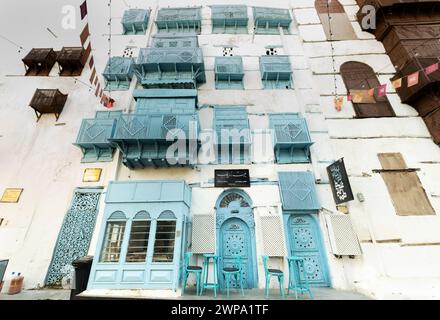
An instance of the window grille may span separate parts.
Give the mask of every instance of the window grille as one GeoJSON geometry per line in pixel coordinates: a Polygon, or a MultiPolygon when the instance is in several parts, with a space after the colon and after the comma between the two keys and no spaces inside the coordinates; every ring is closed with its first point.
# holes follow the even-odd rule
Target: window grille
{"type": "Polygon", "coordinates": [[[157,223],[155,242],[154,249],[153,258],[153,262],[160,263],[168,263],[173,262],[174,257],[174,253],[176,230],[176,221],[164,221],[158,220],[157,223]]]}

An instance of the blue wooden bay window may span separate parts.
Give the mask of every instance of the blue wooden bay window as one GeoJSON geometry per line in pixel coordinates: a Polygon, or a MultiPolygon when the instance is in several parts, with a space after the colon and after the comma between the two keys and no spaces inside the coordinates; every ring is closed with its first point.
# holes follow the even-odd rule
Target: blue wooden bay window
{"type": "Polygon", "coordinates": [[[250,162],[250,150],[251,140],[249,122],[246,107],[242,106],[214,106],[214,132],[216,136],[215,141],[215,148],[217,151],[217,163],[224,164],[245,164],[250,162]]]}
{"type": "Polygon", "coordinates": [[[213,25],[212,33],[221,33],[244,34],[248,34],[248,20],[247,7],[242,5],[215,5],[211,6],[212,18],[212,27],[213,25]]]}
{"type": "Polygon", "coordinates": [[[200,33],[201,29],[201,11],[200,7],[194,7],[192,8],[163,8],[159,9],[156,21],[155,22],[159,32],[193,32],[200,33]]]}
{"type": "Polygon", "coordinates": [[[292,71],[290,61],[288,56],[260,56],[260,66],[261,78],[263,83],[264,89],[288,89],[292,88],[292,71]]]}
{"type": "Polygon", "coordinates": [[[115,146],[107,140],[111,137],[115,129],[117,120],[122,113],[117,111],[115,112],[97,112],[94,119],[83,119],[76,141],[74,145],[80,148],[84,154],[81,162],[85,163],[98,162],[112,162],[115,146]]]}
{"type": "Polygon", "coordinates": [[[174,89],[170,90],[164,89],[151,89],[145,90],[142,89],[138,90],[134,90],[133,96],[137,103],[136,106],[136,113],[145,114],[143,113],[184,114],[193,114],[197,107],[197,90],[189,89],[174,89]]]}
{"type": "Polygon", "coordinates": [[[313,143],[311,139],[306,120],[298,114],[294,113],[278,113],[269,115],[270,127],[273,133],[273,138],[275,158],[277,163],[287,163],[310,162],[310,147],[313,143]]]}
{"type": "Polygon", "coordinates": [[[124,14],[122,18],[123,34],[128,35],[132,35],[145,34],[148,27],[148,23],[150,15],[150,10],[140,9],[129,9],[124,12],[124,14]]]}
{"type": "Polygon", "coordinates": [[[138,169],[148,167],[194,166],[198,149],[199,121],[195,107],[197,94],[195,90],[182,90],[150,89],[148,90],[136,90],[133,95],[137,101],[136,113],[130,114],[124,114],[119,118],[113,134],[109,141],[115,144],[122,153],[124,165],[131,169],[138,169]],[[177,143],[179,148],[172,147],[177,143]],[[167,152],[172,148],[172,152],[167,152]]]}
{"type": "Polygon", "coordinates": [[[184,181],[137,181],[135,182],[110,182],[105,202],[106,204],[103,221],[99,237],[88,285],[88,289],[169,289],[176,290],[179,285],[180,268],[184,251],[189,210],[191,203],[191,190],[184,181]]]}
{"type": "Polygon", "coordinates": [[[144,48],[140,50],[139,56],[135,66],[135,71],[140,83],[146,88],[175,88],[192,89],[196,88],[197,83],[202,83],[206,82],[205,69],[202,49],[198,47],[197,37],[194,33],[177,35],[156,35],[153,40],[153,46],[150,48],[144,48]]]}
{"type": "Polygon", "coordinates": [[[216,89],[243,89],[243,82],[244,74],[242,58],[239,56],[234,56],[230,57],[215,57],[215,79],[216,89]]]}
{"type": "Polygon", "coordinates": [[[133,68],[134,62],[134,58],[122,57],[111,57],[108,61],[106,67],[104,71],[103,76],[105,80],[105,90],[109,90],[116,91],[121,90],[121,91],[129,89],[131,81],[133,77],[134,70],[133,68]]]}
{"type": "Polygon", "coordinates": [[[263,7],[253,7],[253,11],[255,28],[255,34],[280,34],[279,28],[282,28],[285,34],[289,34],[289,30],[292,19],[288,9],[273,8],[263,7]]]}

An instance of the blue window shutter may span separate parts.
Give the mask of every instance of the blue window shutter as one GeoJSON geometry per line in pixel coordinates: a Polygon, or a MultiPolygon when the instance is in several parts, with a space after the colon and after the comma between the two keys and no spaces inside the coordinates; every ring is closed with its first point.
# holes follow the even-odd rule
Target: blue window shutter
{"type": "Polygon", "coordinates": [[[133,67],[134,63],[134,59],[126,57],[111,57],[108,61],[106,67],[104,71],[103,76],[106,82],[105,90],[121,91],[129,89],[131,81],[133,77],[134,71],[133,67]]]}
{"type": "Polygon", "coordinates": [[[248,22],[247,7],[242,5],[217,5],[211,6],[212,18],[212,22],[213,28],[212,33],[227,33],[244,34],[248,33],[248,28],[247,30],[248,22]]]}
{"type": "Polygon", "coordinates": [[[288,56],[260,56],[260,69],[262,82],[265,89],[290,89],[292,86],[292,71],[290,61],[288,56]]]}
{"type": "Polygon", "coordinates": [[[139,53],[135,66],[135,71],[140,83],[146,88],[164,88],[187,89],[195,89],[197,84],[206,82],[205,68],[202,49],[198,46],[197,35],[193,33],[185,33],[181,34],[163,35],[160,34],[153,37],[153,46],[149,48],[142,48],[139,53]]]}
{"type": "Polygon", "coordinates": [[[201,29],[201,11],[200,7],[195,7],[193,8],[163,8],[158,11],[157,18],[155,22],[159,32],[193,32],[200,33],[201,29]]]}
{"type": "Polygon", "coordinates": [[[125,11],[121,21],[123,28],[123,33],[127,35],[145,34],[148,27],[148,23],[150,15],[150,10],[138,9],[130,9],[125,11]]]}
{"type": "Polygon", "coordinates": [[[230,57],[216,57],[215,62],[215,77],[216,89],[243,89],[243,80],[244,74],[242,58],[239,56],[234,56],[230,57]]]}
{"type": "Polygon", "coordinates": [[[284,9],[264,7],[253,7],[253,11],[255,28],[255,34],[279,34],[279,27],[283,28],[284,33],[289,33],[289,28],[292,21],[290,14],[288,9],[284,9]]]}
{"type": "Polygon", "coordinates": [[[214,129],[217,135],[217,139],[216,146],[217,144],[219,162],[225,163],[227,162],[237,164],[249,162],[249,160],[250,130],[248,116],[245,106],[214,106],[214,129]],[[240,141],[234,141],[230,136],[228,145],[222,148],[228,148],[229,152],[229,159],[220,159],[221,153],[221,144],[225,142],[221,140],[222,134],[222,129],[230,132],[230,130],[236,130],[240,131],[245,129],[249,130],[246,134],[240,137],[240,141]],[[235,150],[241,150],[238,152],[232,152],[235,150]],[[234,144],[238,142],[238,145],[234,144]]]}
{"type": "Polygon", "coordinates": [[[310,162],[310,147],[313,143],[311,139],[306,120],[299,115],[294,113],[281,113],[277,114],[269,114],[270,127],[273,131],[273,138],[275,158],[278,163],[295,163],[310,162]]]}
{"type": "Polygon", "coordinates": [[[97,112],[97,117],[93,119],[83,119],[76,141],[74,145],[80,148],[83,153],[83,157],[81,162],[85,163],[98,162],[111,162],[113,158],[113,154],[115,149],[114,145],[110,143],[108,139],[111,137],[115,129],[117,120],[120,114],[107,114],[107,118],[103,116],[105,115],[97,112]]]}
{"type": "MultiPolygon", "coordinates": [[[[175,141],[168,141],[166,136],[170,133],[175,136],[180,135],[182,130],[188,142],[193,140],[197,141],[199,130],[199,122],[198,115],[196,111],[196,96],[193,90],[176,90],[151,89],[147,90],[136,90],[133,95],[137,101],[136,113],[132,114],[123,114],[118,121],[115,131],[110,140],[113,143],[121,150],[123,158],[123,162],[128,168],[133,169],[149,167],[167,167],[175,164],[169,162],[167,158],[167,151],[169,147],[175,141]]],[[[194,165],[190,161],[192,154],[190,148],[187,148],[185,158],[178,161],[177,165],[194,165]]]]}
{"type": "Polygon", "coordinates": [[[306,172],[278,172],[279,180],[279,184],[281,195],[283,209],[289,211],[319,210],[321,208],[316,191],[314,175],[310,172],[306,171],[306,172]]]}

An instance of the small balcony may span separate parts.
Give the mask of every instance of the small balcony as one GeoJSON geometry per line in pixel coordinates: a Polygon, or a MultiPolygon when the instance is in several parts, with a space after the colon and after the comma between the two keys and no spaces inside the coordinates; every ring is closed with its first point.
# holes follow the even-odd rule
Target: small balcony
{"type": "Polygon", "coordinates": [[[183,88],[194,89],[197,83],[201,83],[206,82],[205,69],[202,50],[201,48],[145,48],[141,50],[135,67],[137,75],[144,88],[183,88]]]}
{"type": "Polygon", "coordinates": [[[297,163],[310,162],[310,147],[313,143],[311,140],[310,134],[307,125],[306,120],[299,115],[294,113],[284,113],[282,114],[270,114],[270,126],[273,131],[273,138],[275,158],[277,163],[297,163]]]}
{"type": "Polygon", "coordinates": [[[290,61],[288,56],[260,56],[260,67],[261,77],[265,89],[288,89],[292,87],[292,73],[290,61]]]}
{"type": "Polygon", "coordinates": [[[83,119],[78,135],[77,139],[74,145],[80,148],[83,154],[81,162],[85,163],[100,162],[111,162],[113,158],[113,154],[115,149],[114,145],[110,143],[108,139],[110,139],[115,129],[117,120],[121,114],[120,112],[111,112],[107,113],[97,113],[95,119],[83,119]]]}
{"type": "Polygon", "coordinates": [[[247,7],[240,5],[216,5],[211,7],[212,17],[213,33],[225,33],[240,34],[244,34],[248,33],[248,20],[247,7]]]}
{"type": "Polygon", "coordinates": [[[159,10],[156,21],[156,25],[159,32],[193,32],[200,33],[201,29],[201,11],[200,7],[195,7],[193,8],[163,8],[159,10]]]}
{"type": "Polygon", "coordinates": [[[215,77],[216,89],[243,89],[243,82],[244,74],[242,58],[239,56],[234,56],[230,57],[215,57],[215,77]]]}
{"type": "Polygon", "coordinates": [[[60,69],[60,76],[80,76],[86,62],[84,58],[85,58],[85,50],[81,47],[63,47],[59,53],[58,51],[57,59],[60,69]]]}
{"type": "Polygon", "coordinates": [[[134,65],[134,59],[125,57],[111,57],[108,61],[106,67],[104,71],[103,76],[106,82],[105,90],[120,91],[128,90],[130,86],[131,81],[133,77],[134,71],[133,67],[134,65]]]}
{"type": "Polygon", "coordinates": [[[150,15],[150,10],[138,9],[130,9],[125,11],[122,19],[123,33],[125,35],[134,35],[145,34],[148,27],[148,23],[150,15]]]}
{"type": "Polygon", "coordinates": [[[279,28],[282,28],[284,33],[288,34],[290,26],[292,19],[288,9],[284,9],[263,7],[253,7],[253,11],[255,28],[255,34],[279,34],[280,32],[279,28]]]}
{"type": "Polygon", "coordinates": [[[128,168],[133,169],[149,167],[190,166],[195,163],[192,162],[193,152],[197,151],[199,127],[197,113],[191,114],[126,114],[121,116],[117,123],[115,131],[110,141],[116,145],[123,154],[123,162],[128,168]],[[183,139],[185,148],[182,156],[176,149],[170,157],[168,150],[171,145],[176,142],[176,139],[183,139]]]}
{"type": "Polygon", "coordinates": [[[22,60],[25,66],[26,72],[25,76],[48,76],[54,65],[56,61],[57,55],[55,51],[51,48],[33,48],[22,60]]]}
{"type": "Polygon", "coordinates": [[[57,89],[37,89],[34,94],[29,106],[34,109],[34,111],[37,117],[37,123],[43,114],[55,114],[56,120],[57,122],[58,120],[67,100],[68,95],[63,94],[57,89]]]}

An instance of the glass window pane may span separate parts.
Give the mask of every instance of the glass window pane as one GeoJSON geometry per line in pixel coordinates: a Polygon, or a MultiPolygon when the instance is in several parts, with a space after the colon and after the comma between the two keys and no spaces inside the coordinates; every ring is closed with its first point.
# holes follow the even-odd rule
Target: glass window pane
{"type": "Polygon", "coordinates": [[[119,262],[122,244],[124,236],[126,221],[111,221],[107,222],[103,248],[101,253],[100,262],[119,262]]]}
{"type": "Polygon", "coordinates": [[[158,221],[157,224],[155,244],[154,247],[153,262],[173,262],[173,257],[175,241],[176,221],[158,221]]]}
{"type": "Polygon", "coordinates": [[[130,237],[126,259],[126,262],[145,262],[148,245],[148,241],[150,232],[150,228],[151,222],[149,221],[133,221],[130,233],[130,237]]]}

